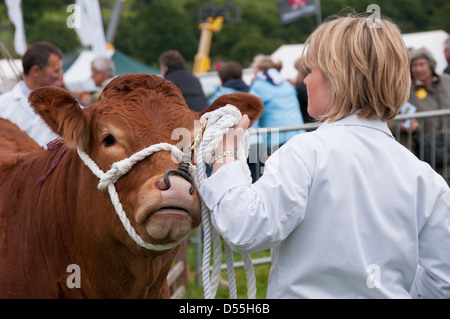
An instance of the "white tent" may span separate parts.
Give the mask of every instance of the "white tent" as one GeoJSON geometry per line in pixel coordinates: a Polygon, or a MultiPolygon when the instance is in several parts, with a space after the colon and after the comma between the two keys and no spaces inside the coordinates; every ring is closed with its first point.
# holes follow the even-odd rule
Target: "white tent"
{"type": "Polygon", "coordinates": [[[282,61],[282,67],[281,72],[282,76],[286,79],[294,79],[297,75],[297,71],[294,66],[295,61],[300,57],[303,51],[304,44],[294,44],[290,45],[283,45],[278,48],[271,56],[274,61],[282,61]]]}
{"type": "MultiPolygon", "coordinates": [[[[91,63],[97,55],[92,51],[86,50],[82,51],[75,61],[70,67],[64,74],[64,83],[67,88],[72,92],[79,91],[89,91],[93,92],[98,89],[95,84],[91,77],[91,63]]],[[[107,57],[111,58],[114,53],[114,50],[107,50],[107,57]]]]}
{"type": "MultiPolygon", "coordinates": [[[[436,73],[441,74],[447,65],[444,55],[444,42],[448,36],[447,32],[440,30],[436,30],[436,31],[413,33],[403,35],[403,39],[407,47],[417,49],[425,46],[433,55],[437,63],[436,68],[436,73]]],[[[292,79],[296,77],[297,73],[294,67],[294,61],[301,56],[305,44],[294,44],[290,45],[282,45],[270,56],[276,61],[280,61],[284,64],[281,73],[286,79],[292,79]]]]}
{"type": "Polygon", "coordinates": [[[436,73],[442,74],[447,65],[447,62],[444,55],[444,41],[448,38],[449,34],[447,32],[440,30],[436,30],[436,31],[413,33],[403,35],[403,39],[405,43],[408,48],[418,49],[422,47],[426,48],[431,52],[433,56],[436,61],[436,73]]]}

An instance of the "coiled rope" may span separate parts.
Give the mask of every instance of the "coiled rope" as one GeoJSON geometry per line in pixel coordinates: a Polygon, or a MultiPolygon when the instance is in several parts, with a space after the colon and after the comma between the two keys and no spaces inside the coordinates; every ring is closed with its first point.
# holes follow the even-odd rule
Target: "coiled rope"
{"type": "MultiPolygon", "coordinates": [[[[238,124],[242,116],[239,110],[233,106],[226,106],[212,112],[206,113],[200,119],[201,125],[207,120],[206,128],[201,142],[199,147],[197,161],[197,182],[199,187],[201,186],[206,177],[206,168],[205,163],[211,164],[212,155],[223,138],[230,128],[238,124]]],[[[202,276],[205,299],[211,299],[215,298],[220,279],[220,270],[222,254],[220,236],[213,226],[211,220],[211,213],[203,200],[201,200],[202,220],[204,246],[202,268],[202,276]],[[210,274],[211,244],[213,245],[213,266],[210,274]]],[[[234,273],[233,258],[233,253],[229,245],[224,240],[225,253],[229,286],[230,299],[237,299],[237,293],[234,273]]],[[[256,280],[252,262],[249,254],[242,254],[246,274],[247,284],[247,294],[249,299],[256,299],[256,280]]],[[[236,159],[241,163],[243,168],[249,182],[251,182],[251,174],[246,161],[248,154],[248,133],[245,134],[243,141],[237,146],[236,159]]]]}

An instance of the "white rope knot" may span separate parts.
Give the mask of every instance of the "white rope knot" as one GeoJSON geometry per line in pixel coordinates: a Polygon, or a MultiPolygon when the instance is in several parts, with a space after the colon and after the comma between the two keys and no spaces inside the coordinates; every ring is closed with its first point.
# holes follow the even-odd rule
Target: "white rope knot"
{"type": "Polygon", "coordinates": [[[125,170],[123,167],[116,165],[118,163],[114,163],[111,167],[112,168],[105,173],[103,175],[100,179],[98,186],[97,186],[99,190],[107,190],[110,184],[114,184],[118,181],[120,177],[128,172],[128,170],[125,170]]]}

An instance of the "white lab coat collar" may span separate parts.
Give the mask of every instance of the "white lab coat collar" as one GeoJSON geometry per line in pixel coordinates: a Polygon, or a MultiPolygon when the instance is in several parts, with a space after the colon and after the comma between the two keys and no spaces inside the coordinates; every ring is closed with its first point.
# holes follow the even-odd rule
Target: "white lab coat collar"
{"type": "Polygon", "coordinates": [[[32,91],[27,85],[25,82],[26,81],[21,80],[23,81],[21,81],[16,85],[20,86],[21,89],[24,96],[25,95],[27,98],[29,95],[32,91]]]}
{"type": "Polygon", "coordinates": [[[337,121],[333,122],[329,122],[327,121],[322,124],[318,129],[319,130],[330,128],[334,126],[342,125],[349,126],[361,126],[382,131],[390,137],[394,139],[392,133],[389,129],[387,123],[379,118],[371,119],[366,119],[358,117],[359,110],[337,121]]]}

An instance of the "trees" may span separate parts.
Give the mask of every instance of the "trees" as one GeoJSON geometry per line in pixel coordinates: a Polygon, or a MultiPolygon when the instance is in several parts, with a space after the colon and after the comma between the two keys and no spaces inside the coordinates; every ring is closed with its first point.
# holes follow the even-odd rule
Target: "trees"
{"type": "Polygon", "coordinates": [[[162,52],[171,49],[178,49],[187,61],[192,61],[196,51],[196,47],[198,42],[194,26],[187,15],[169,1],[165,1],[155,5],[149,5],[136,2],[127,8],[128,12],[123,15],[120,22],[116,38],[115,44],[121,51],[132,56],[136,57],[146,63],[157,67],[157,59],[162,52]]]}
{"type": "MultiPolygon", "coordinates": [[[[136,59],[156,67],[159,54],[167,49],[178,49],[185,57],[188,63],[192,63],[198,47],[200,32],[198,28],[198,7],[206,4],[206,0],[126,0],[114,44],[120,50],[136,59]]],[[[255,54],[259,53],[270,54],[282,44],[302,43],[314,29],[316,25],[315,17],[306,17],[287,25],[281,25],[276,8],[276,0],[232,0],[241,7],[242,23],[236,24],[225,22],[221,32],[214,34],[210,55],[213,62],[219,60],[235,60],[247,67],[255,54]]],[[[74,3],[74,0],[22,0],[27,40],[28,43],[40,40],[46,40],[54,43],[65,52],[75,52],[82,48],[74,30],[66,27],[66,20],[70,14],[66,10],[68,5],[74,3]]],[[[377,0],[382,15],[388,16],[399,24],[403,32],[415,32],[439,29],[450,31],[450,3],[446,0],[377,0]]],[[[363,12],[374,0],[321,0],[322,18],[338,13],[346,6],[355,8],[355,12],[363,12]]],[[[5,4],[0,0],[0,40],[4,41],[9,49],[13,47],[12,43],[11,28],[7,17],[5,4]]],[[[106,29],[116,0],[100,0],[105,28],[106,29]]],[[[214,0],[214,4],[223,5],[225,0],[214,0]]]]}
{"type": "Polygon", "coordinates": [[[74,2],[67,0],[28,0],[22,1],[24,25],[28,44],[39,41],[48,41],[53,43],[59,47],[64,52],[73,52],[80,47],[80,42],[74,31],[66,26],[67,17],[71,14],[66,12],[67,6],[74,2]]]}

